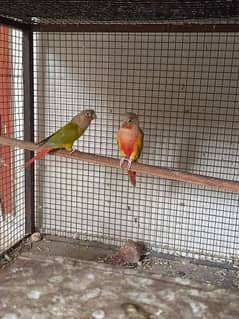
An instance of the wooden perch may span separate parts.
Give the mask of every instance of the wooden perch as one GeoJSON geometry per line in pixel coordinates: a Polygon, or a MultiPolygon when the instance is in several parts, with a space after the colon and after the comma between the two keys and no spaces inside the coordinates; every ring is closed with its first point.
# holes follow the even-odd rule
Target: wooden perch
{"type": "MultiPolygon", "coordinates": [[[[177,170],[166,168],[157,167],[138,163],[132,163],[132,170],[136,171],[136,172],[154,176],[161,177],[167,179],[200,185],[235,192],[239,192],[239,182],[233,181],[217,178],[194,174],[189,173],[177,170]]],[[[98,155],[76,151],[72,153],[68,152],[64,150],[56,150],[53,154],[57,156],[65,157],[100,165],[109,166],[115,168],[120,168],[120,163],[119,159],[116,159],[98,155]]],[[[18,147],[27,150],[33,151],[38,149],[37,145],[33,143],[5,137],[0,136],[0,144],[7,145],[11,147],[18,147]]]]}

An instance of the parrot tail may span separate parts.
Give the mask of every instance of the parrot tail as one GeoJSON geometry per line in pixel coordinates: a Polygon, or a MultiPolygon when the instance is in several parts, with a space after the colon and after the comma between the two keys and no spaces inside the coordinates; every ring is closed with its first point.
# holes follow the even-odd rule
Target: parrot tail
{"type": "Polygon", "coordinates": [[[52,150],[54,149],[51,147],[47,147],[49,148],[45,148],[43,149],[39,152],[33,157],[26,162],[20,167],[23,169],[29,167],[34,161],[39,159],[41,158],[52,150]]]}
{"type": "Polygon", "coordinates": [[[135,188],[136,185],[136,172],[134,171],[129,170],[128,173],[129,179],[131,183],[135,188]]]}

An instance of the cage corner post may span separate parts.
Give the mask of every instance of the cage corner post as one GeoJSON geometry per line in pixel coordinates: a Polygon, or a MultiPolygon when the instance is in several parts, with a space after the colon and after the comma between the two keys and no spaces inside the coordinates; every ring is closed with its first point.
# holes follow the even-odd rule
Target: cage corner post
{"type": "MultiPolygon", "coordinates": [[[[34,115],[33,92],[33,34],[30,28],[28,28],[23,31],[23,59],[24,75],[23,73],[24,81],[24,140],[30,141],[34,141],[34,115]]],[[[26,234],[34,233],[35,229],[35,220],[34,197],[34,164],[33,164],[25,170],[25,230],[26,234]]],[[[25,161],[29,160],[33,155],[32,151],[25,150],[25,161]]]]}

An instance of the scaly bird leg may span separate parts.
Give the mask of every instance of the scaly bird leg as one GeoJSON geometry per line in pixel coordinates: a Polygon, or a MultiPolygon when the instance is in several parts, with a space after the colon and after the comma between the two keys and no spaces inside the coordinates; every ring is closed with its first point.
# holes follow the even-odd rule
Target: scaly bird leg
{"type": "Polygon", "coordinates": [[[76,148],[72,148],[70,152],[70,154],[74,153],[76,150],[76,148]]]}
{"type": "Polygon", "coordinates": [[[123,167],[122,167],[124,163],[124,161],[127,161],[128,162],[127,169],[128,170],[130,170],[132,164],[132,160],[131,160],[127,158],[121,158],[120,161],[120,166],[123,170],[123,167]]]}
{"type": "Polygon", "coordinates": [[[123,165],[125,160],[127,160],[125,158],[121,158],[120,161],[120,167],[122,168],[123,165]]]}
{"type": "Polygon", "coordinates": [[[74,147],[69,148],[65,149],[70,152],[70,154],[74,153],[77,149],[74,147]]]}
{"type": "Polygon", "coordinates": [[[128,164],[127,169],[130,170],[132,164],[132,160],[128,159],[127,158],[128,164]]]}

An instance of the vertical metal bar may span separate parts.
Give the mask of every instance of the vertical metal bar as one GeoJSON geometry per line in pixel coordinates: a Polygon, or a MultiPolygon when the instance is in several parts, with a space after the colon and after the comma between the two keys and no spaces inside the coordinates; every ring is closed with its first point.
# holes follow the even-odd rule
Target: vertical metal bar
{"type": "MultiPolygon", "coordinates": [[[[7,136],[12,136],[12,123],[11,100],[11,73],[10,60],[11,50],[10,46],[11,40],[10,41],[11,32],[9,27],[5,25],[0,25],[0,89],[0,109],[1,119],[0,130],[1,128],[0,134],[7,136]]],[[[0,187],[0,197],[2,212],[4,214],[14,214],[13,182],[12,169],[12,156],[11,149],[1,144],[0,148],[0,152],[1,160],[4,165],[0,165],[0,174],[1,178],[0,187]]]]}
{"type": "MultiPolygon", "coordinates": [[[[28,30],[23,30],[23,48],[24,82],[24,139],[28,141],[34,141],[34,117],[33,94],[33,35],[32,31],[28,30]]],[[[25,170],[25,228],[26,234],[34,232],[35,228],[35,223],[34,200],[34,163],[30,167],[25,170]]],[[[25,162],[33,156],[33,152],[31,151],[25,150],[25,162]]]]}

